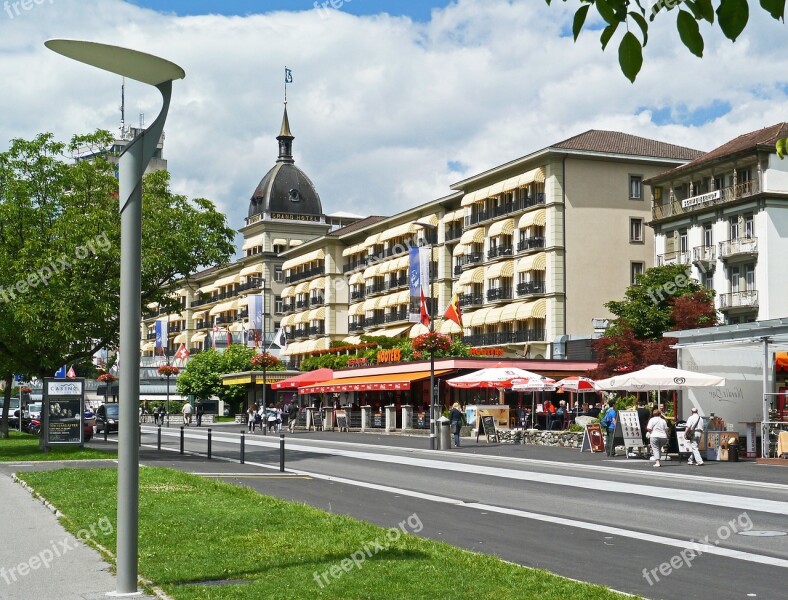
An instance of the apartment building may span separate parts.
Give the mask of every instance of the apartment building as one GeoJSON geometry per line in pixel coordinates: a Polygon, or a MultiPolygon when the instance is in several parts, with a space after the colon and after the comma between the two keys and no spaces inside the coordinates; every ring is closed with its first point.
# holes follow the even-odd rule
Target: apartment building
{"type": "Polygon", "coordinates": [[[726,325],[781,318],[788,315],[788,281],[782,261],[788,254],[788,161],[780,160],[775,151],[776,140],[788,137],[788,123],[780,123],[738,137],[688,163],[646,180],[651,189],[652,216],[649,224],[655,232],[657,264],[685,264],[691,275],[716,292],[716,306],[726,325]]]}

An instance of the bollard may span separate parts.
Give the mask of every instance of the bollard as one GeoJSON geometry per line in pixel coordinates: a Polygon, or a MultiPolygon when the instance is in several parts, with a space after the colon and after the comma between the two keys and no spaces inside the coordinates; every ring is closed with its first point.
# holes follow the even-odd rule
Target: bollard
{"type": "Polygon", "coordinates": [[[285,472],[285,434],[280,432],[280,472],[285,472]]]}
{"type": "Polygon", "coordinates": [[[158,426],[157,437],[157,450],[161,451],[161,425],[158,426]]]}
{"type": "Polygon", "coordinates": [[[107,442],[108,440],[108,425],[105,419],[103,430],[104,436],[104,441],[107,442]]]}
{"type": "Polygon", "coordinates": [[[245,436],[242,430],[241,434],[240,443],[240,464],[244,464],[245,462],[245,436]]]}
{"type": "Polygon", "coordinates": [[[141,447],[142,445],[141,441],[142,443],[141,436],[142,436],[141,431],[141,425],[139,425],[138,428],[138,446],[141,447]]]}
{"type": "Polygon", "coordinates": [[[180,454],[184,454],[184,427],[183,424],[180,428],[180,454]]]}
{"type": "Polygon", "coordinates": [[[211,458],[212,444],[212,435],[211,428],[207,428],[207,457],[210,461],[211,458]]]}

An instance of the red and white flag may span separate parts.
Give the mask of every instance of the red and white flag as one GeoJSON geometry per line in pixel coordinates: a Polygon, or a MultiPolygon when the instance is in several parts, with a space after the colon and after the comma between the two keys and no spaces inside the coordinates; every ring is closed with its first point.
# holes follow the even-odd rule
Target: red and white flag
{"type": "Polygon", "coordinates": [[[431,321],[427,307],[425,294],[423,288],[420,292],[420,323],[426,327],[429,327],[431,321]]]}
{"type": "Polygon", "coordinates": [[[185,345],[186,344],[181,343],[178,349],[175,353],[175,358],[179,360],[184,361],[190,356],[189,352],[185,345]]]}
{"type": "Polygon", "coordinates": [[[67,378],[71,379],[75,379],[76,377],[76,373],[72,365],[69,369],[67,373],[67,378]]]}

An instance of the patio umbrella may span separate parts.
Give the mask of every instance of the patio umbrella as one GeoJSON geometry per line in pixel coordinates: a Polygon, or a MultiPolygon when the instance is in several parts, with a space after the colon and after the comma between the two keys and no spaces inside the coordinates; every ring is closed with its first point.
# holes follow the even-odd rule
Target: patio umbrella
{"type": "MultiPolygon", "coordinates": [[[[532,403],[531,420],[532,424],[536,424],[535,400],[536,392],[553,391],[556,389],[556,381],[550,378],[540,376],[529,378],[530,379],[513,381],[512,389],[515,391],[532,392],[532,403]]],[[[546,424],[547,426],[547,417],[546,424]]]]}
{"type": "Polygon", "coordinates": [[[678,390],[696,387],[719,386],[725,386],[725,379],[719,376],[711,375],[673,368],[662,365],[652,365],[641,370],[596,381],[597,387],[602,390],[649,391],[678,390]]]}
{"type": "Polygon", "coordinates": [[[272,384],[271,388],[276,390],[283,389],[296,389],[301,386],[312,385],[333,379],[333,369],[321,368],[313,371],[308,371],[272,384]]]}
{"type": "Polygon", "coordinates": [[[534,378],[538,379],[542,377],[535,373],[522,369],[514,367],[489,367],[462,376],[447,380],[446,382],[449,386],[459,388],[512,388],[512,380],[526,380],[534,378]]]}
{"type": "MultiPolygon", "coordinates": [[[[578,376],[571,376],[558,381],[556,384],[563,392],[571,392],[577,394],[584,394],[590,392],[595,392],[597,389],[595,381],[589,378],[578,376]]],[[[579,415],[579,402],[575,400],[575,410],[576,416],[579,415]]]]}

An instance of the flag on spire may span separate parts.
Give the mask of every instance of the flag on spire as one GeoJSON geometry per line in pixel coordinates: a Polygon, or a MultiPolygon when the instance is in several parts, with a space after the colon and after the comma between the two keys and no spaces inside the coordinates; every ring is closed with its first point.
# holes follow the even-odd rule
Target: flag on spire
{"type": "Polygon", "coordinates": [[[286,67],[285,68],[285,83],[293,83],[292,70],[286,67]]]}
{"type": "Polygon", "coordinates": [[[463,327],[462,320],[462,314],[459,302],[459,296],[455,293],[452,297],[448,306],[443,316],[446,319],[454,322],[461,327],[463,327]]]}

